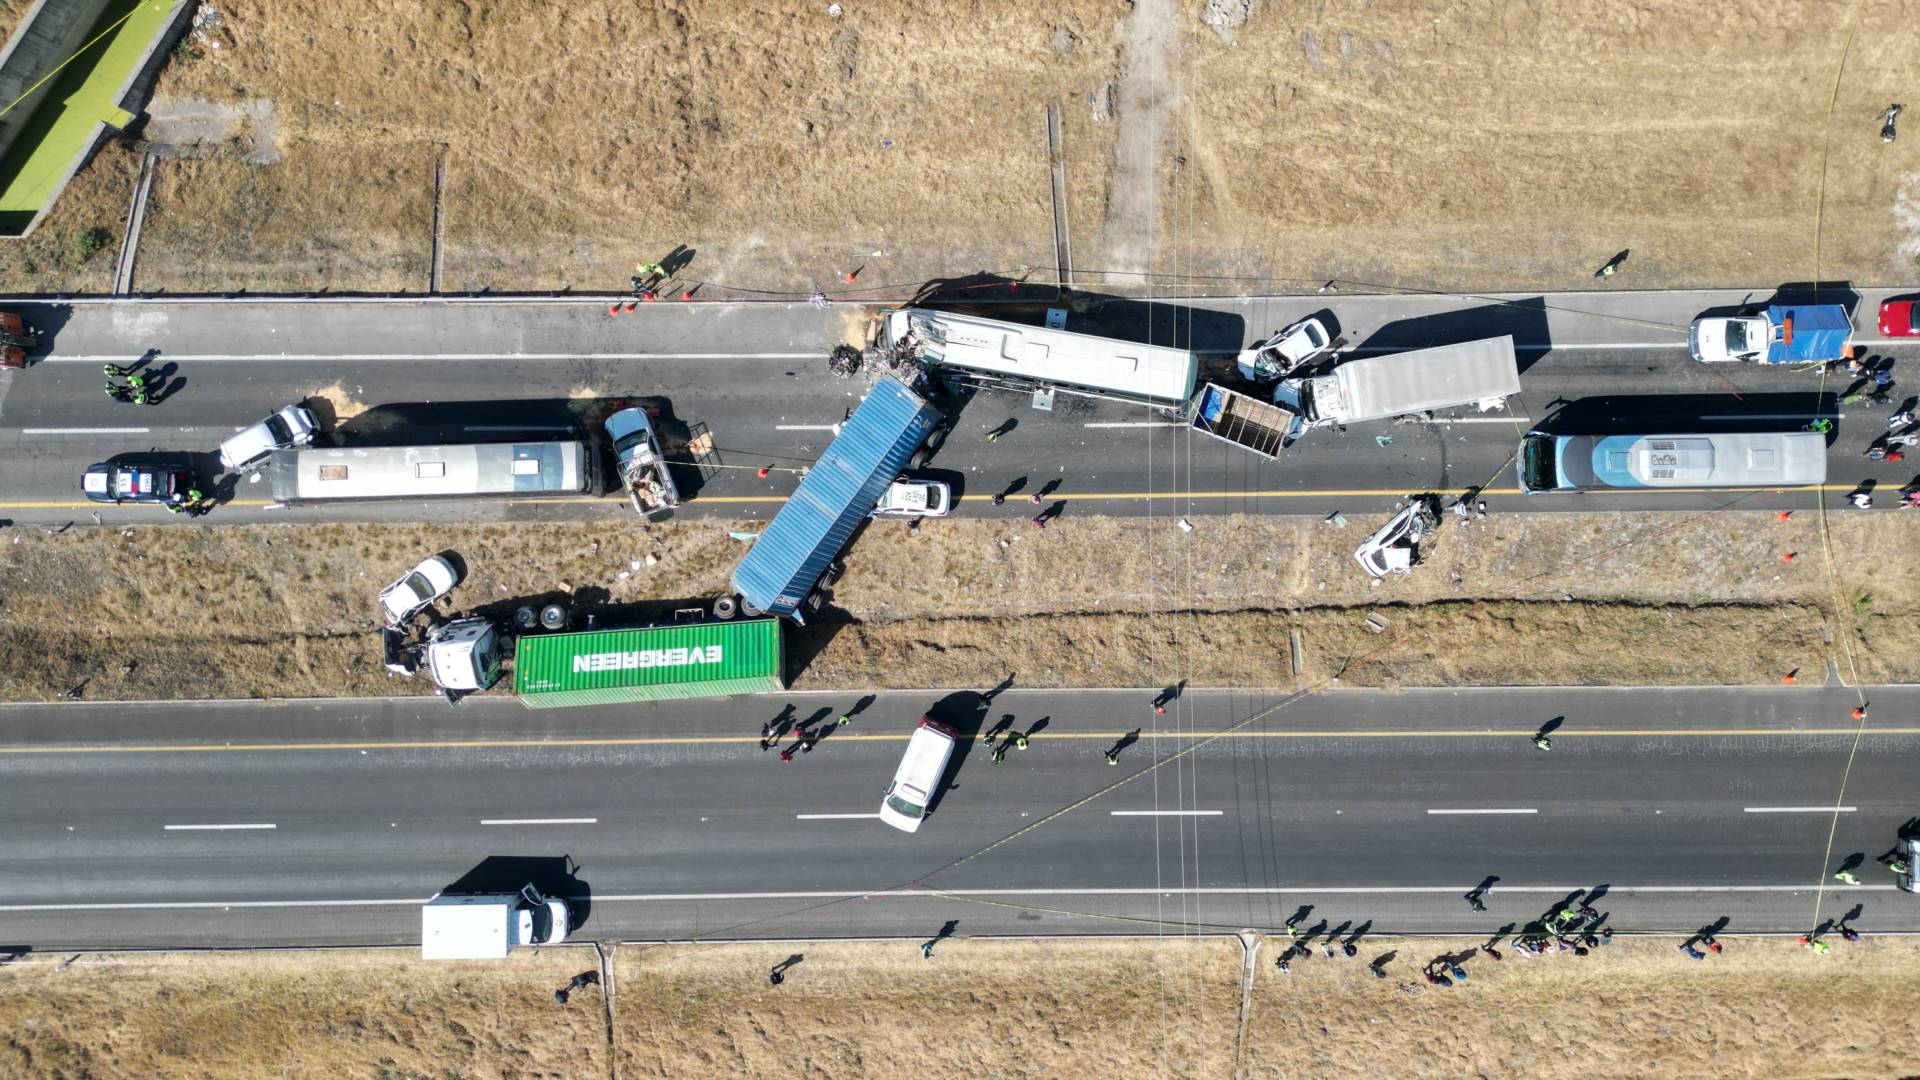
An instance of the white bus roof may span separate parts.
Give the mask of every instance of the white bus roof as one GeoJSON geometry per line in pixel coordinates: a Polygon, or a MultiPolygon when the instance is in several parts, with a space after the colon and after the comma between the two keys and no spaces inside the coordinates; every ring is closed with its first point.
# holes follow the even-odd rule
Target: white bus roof
{"type": "Polygon", "coordinates": [[[569,493],[584,490],[590,467],[584,444],[571,441],[274,450],[264,470],[277,501],[377,498],[569,493]]]}
{"type": "MultiPolygon", "coordinates": [[[[1596,438],[1590,444],[1594,471],[1601,480],[1617,486],[1680,487],[1725,487],[1788,486],[1825,483],[1827,456],[1824,435],[1811,432],[1761,433],[1662,435],[1596,438]]],[[[1570,440],[1569,451],[1580,444],[1570,440]]]]}
{"type": "Polygon", "coordinates": [[[1000,321],[961,313],[919,308],[896,310],[888,328],[894,342],[910,328],[928,363],[1102,395],[1167,404],[1182,404],[1191,396],[1198,372],[1198,359],[1192,351],[1000,321]]]}

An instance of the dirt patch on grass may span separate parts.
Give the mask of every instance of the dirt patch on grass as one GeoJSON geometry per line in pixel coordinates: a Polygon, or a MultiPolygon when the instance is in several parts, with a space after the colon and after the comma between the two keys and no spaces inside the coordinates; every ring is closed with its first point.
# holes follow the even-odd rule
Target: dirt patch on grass
{"type": "Polygon", "coordinates": [[[555,1006],[552,990],[598,962],[590,948],[517,953],[506,961],[427,963],[414,952],[386,950],[237,954],[139,954],[84,957],[64,968],[54,957],[35,957],[0,969],[0,1073],[16,1078],[143,1077],[327,1080],[345,1076],[390,1078],[568,1078],[608,1074],[605,1014],[598,991],[584,991],[568,1009],[555,1006]]]}
{"type": "Polygon", "coordinates": [[[1593,270],[1621,249],[1632,254],[1607,287],[1742,286],[1805,280],[1905,281],[1920,254],[1920,139],[1879,140],[1879,115],[1902,91],[1920,28],[1894,0],[1838,9],[1819,0],[1644,5],[1556,0],[1524,5],[1324,3],[1305,9],[1230,0],[1069,0],[1041,7],[966,0],[932,17],[909,0],[759,9],[709,0],[433,5],[374,0],[230,0],[221,6],[226,47],[176,56],[157,87],[167,98],[272,109],[278,164],[238,140],[220,158],[162,163],[148,220],[143,283],[159,289],[425,289],[434,161],[447,160],[445,286],[450,289],[623,288],[633,261],[692,246],[690,278],[804,294],[862,266],[861,287],[1054,264],[1044,108],[1062,106],[1070,242],[1081,280],[1138,284],[1145,268],[1203,291],[1296,290],[1330,279],[1452,289],[1594,287],[1593,270]]]}
{"type": "MultiPolygon", "coordinates": [[[[1023,686],[1143,686],[1188,679],[1195,685],[1293,687],[1291,635],[1301,633],[1301,680],[1338,677],[1350,685],[1695,684],[1772,683],[1791,670],[1819,680],[1830,662],[1873,683],[1920,680],[1920,591],[1907,522],[1892,515],[1846,515],[1831,520],[1841,564],[1836,586],[1825,574],[1817,517],[1734,514],[1512,515],[1445,531],[1416,573],[1373,587],[1350,559],[1371,518],[1344,530],[1291,518],[1204,518],[1192,533],[1144,519],[1065,518],[1038,534],[1022,518],[937,521],[914,535],[895,522],[870,528],[850,551],[831,614],[794,638],[796,688],[986,686],[1017,670],[1023,686]]],[[[43,701],[79,685],[91,698],[286,697],[426,692],[422,682],[389,679],[380,664],[375,593],[427,554],[447,549],[463,559],[469,574],[443,609],[505,618],[517,606],[562,601],[621,622],[668,618],[676,608],[722,595],[743,549],[724,521],[672,523],[643,532],[618,519],[605,525],[344,525],[15,530],[0,551],[0,649],[36,662],[0,666],[0,698],[43,701]]]]}

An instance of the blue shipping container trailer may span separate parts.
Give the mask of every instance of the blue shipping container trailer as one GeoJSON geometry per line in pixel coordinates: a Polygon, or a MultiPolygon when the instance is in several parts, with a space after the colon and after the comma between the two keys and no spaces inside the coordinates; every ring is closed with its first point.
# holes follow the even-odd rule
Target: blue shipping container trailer
{"type": "Polygon", "coordinates": [[[839,552],[877,504],[881,495],[938,426],[939,414],[906,384],[889,375],[878,381],[733,572],[732,583],[748,611],[792,616],[801,622],[800,609],[839,552]]]}

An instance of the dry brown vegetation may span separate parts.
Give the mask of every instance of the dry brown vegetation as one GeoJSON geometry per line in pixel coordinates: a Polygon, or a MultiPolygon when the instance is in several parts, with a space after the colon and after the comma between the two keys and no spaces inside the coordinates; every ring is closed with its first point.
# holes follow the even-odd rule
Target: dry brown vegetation
{"type": "MultiPolygon", "coordinates": [[[[447,161],[447,288],[619,288],[633,260],[693,246],[692,278],[801,293],[864,264],[862,286],[1054,264],[1043,110],[1061,105],[1074,260],[1079,270],[1240,275],[1194,287],[1294,289],[1335,277],[1405,286],[1479,289],[1592,287],[1592,270],[1622,248],[1633,254],[1609,286],[1753,285],[1818,277],[1878,283],[1909,279],[1920,251],[1920,140],[1879,141],[1878,113],[1901,94],[1920,28],[1897,0],[1691,3],[1565,0],[1528,4],[1258,3],[1228,41],[1201,21],[1209,0],[1073,0],[1047,5],[860,0],[832,18],[823,4],[745,5],[719,0],[430,5],[382,0],[234,0],[221,4],[229,46],[168,67],[158,91],[173,100],[272,103],[279,163],[243,164],[249,145],[204,145],[208,158],[162,162],[143,246],[142,285],[162,289],[425,289],[435,161],[447,161]]],[[[48,289],[68,280],[37,257],[48,289]]],[[[110,156],[90,171],[125,172],[110,156]]]]}
{"type": "Polygon", "coordinates": [[[482,1080],[559,1080],[607,1073],[604,1006],[598,993],[582,994],[569,1009],[555,1006],[552,990],[599,962],[591,949],[520,951],[504,962],[424,962],[413,951],[387,950],[236,954],[141,954],[86,956],[65,967],[57,957],[35,956],[0,967],[0,1074],[25,1080],[140,1078],[211,1080],[334,1080],[341,1077],[411,1080],[456,1076],[482,1080]]]}
{"type": "Polygon", "coordinates": [[[1464,962],[1471,979],[1450,989],[1430,989],[1415,971],[1435,956],[1472,947],[1455,940],[1393,939],[1361,951],[1360,962],[1391,950],[1397,953],[1386,980],[1374,979],[1360,963],[1314,958],[1281,975],[1272,963],[1274,948],[1263,948],[1249,1011],[1244,1056],[1247,1077],[1342,1076],[1471,1076],[1579,1080],[1595,1077],[1895,1077],[1911,1071],[1911,1056],[1898,1038],[1888,1038],[1920,995],[1920,976],[1911,965],[1913,939],[1867,938],[1815,957],[1789,938],[1723,939],[1727,951],[1702,963],[1678,952],[1675,939],[1621,940],[1584,959],[1567,954],[1528,959],[1505,950],[1499,964],[1481,956],[1464,962]]]}
{"type": "MultiPolygon", "coordinates": [[[[1165,519],[1065,518],[1038,534],[1020,517],[932,522],[917,535],[885,522],[857,540],[833,599],[841,613],[796,639],[796,687],[821,689],[990,685],[1014,670],[1025,686],[1144,686],[1186,678],[1196,685],[1291,687],[1290,632],[1302,631],[1304,681],[1339,677],[1349,685],[1686,684],[1770,683],[1794,669],[1817,682],[1829,664],[1865,683],[1920,679],[1920,591],[1907,521],[1895,515],[1840,515],[1830,519],[1838,571],[1828,579],[1817,514],[1646,514],[1497,516],[1463,529],[1450,524],[1416,573],[1371,588],[1349,554],[1374,518],[1346,529],[1290,518],[1208,517],[1186,534],[1165,519]],[[1363,625],[1370,612],[1389,624],[1377,635],[1363,625]]],[[[0,650],[37,661],[0,667],[0,698],[43,701],[84,681],[87,698],[346,696],[423,691],[421,683],[389,680],[380,665],[374,594],[425,554],[451,548],[470,569],[452,604],[500,618],[518,604],[565,600],[639,620],[721,594],[743,549],[720,521],[672,523],[641,533],[623,516],[605,524],[199,526],[16,532],[0,552],[0,650]]]]}
{"type": "Polygon", "coordinates": [[[1175,939],[1164,941],[945,941],[931,961],[923,960],[915,943],[838,942],[622,949],[618,959],[616,1033],[622,1076],[1132,1076],[1230,1076],[1238,1009],[1242,950],[1235,941],[1175,939]],[[780,987],[769,985],[767,970],[796,952],[804,956],[780,987]]]}
{"type": "Polygon", "coordinates": [[[927,962],[912,942],[833,942],[621,947],[614,951],[611,1028],[600,989],[581,990],[563,1010],[551,991],[597,961],[587,948],[518,953],[505,962],[426,963],[401,950],[231,954],[28,957],[0,968],[0,1072],[23,1079],[148,1077],[235,1080],[351,1076],[397,1079],[609,1076],[862,1077],[880,1075],[1247,1077],[1487,1076],[1577,1080],[1593,1077],[1894,1077],[1911,1066],[1901,1032],[1920,993],[1914,940],[1871,937],[1816,957],[1787,939],[1722,938],[1727,952],[1700,964],[1683,958],[1672,939],[1622,939],[1589,957],[1466,959],[1471,979],[1450,989],[1430,989],[1417,972],[1431,957],[1472,948],[1458,939],[1368,938],[1357,960],[1297,959],[1286,976],[1274,969],[1275,944],[1262,941],[1242,1016],[1243,951],[1235,940],[1171,938],[1036,941],[946,940],[927,962]],[[769,985],[768,968],[798,953],[781,986],[769,985]],[[1365,967],[1388,953],[1378,980],[1365,967]]]}
{"type": "Polygon", "coordinates": [[[139,155],[111,140],[102,145],[91,162],[76,174],[46,219],[30,238],[0,240],[0,292],[56,292],[111,293],[114,281],[115,267],[139,166],[139,155]],[[96,230],[106,237],[105,243],[83,260],[81,236],[96,230]]]}

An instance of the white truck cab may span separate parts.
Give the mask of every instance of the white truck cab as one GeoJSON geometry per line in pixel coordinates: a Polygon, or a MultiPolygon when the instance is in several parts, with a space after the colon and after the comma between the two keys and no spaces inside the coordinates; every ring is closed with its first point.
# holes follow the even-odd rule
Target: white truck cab
{"type": "Polygon", "coordinates": [[[560,944],[566,940],[571,912],[565,900],[545,897],[530,883],[517,894],[436,894],[422,908],[422,959],[504,959],[516,945],[560,944]]]}
{"type": "Polygon", "coordinates": [[[490,688],[501,676],[504,642],[497,628],[490,620],[476,617],[451,621],[440,626],[429,634],[424,647],[425,665],[438,688],[452,695],[476,692],[490,688]]]}
{"type": "Polygon", "coordinates": [[[1765,354],[1772,333],[1768,320],[1762,316],[1732,316],[1728,317],[1702,317],[1695,320],[1690,329],[1689,351],[1696,361],[1714,363],[1752,361],[1765,354]]]}

